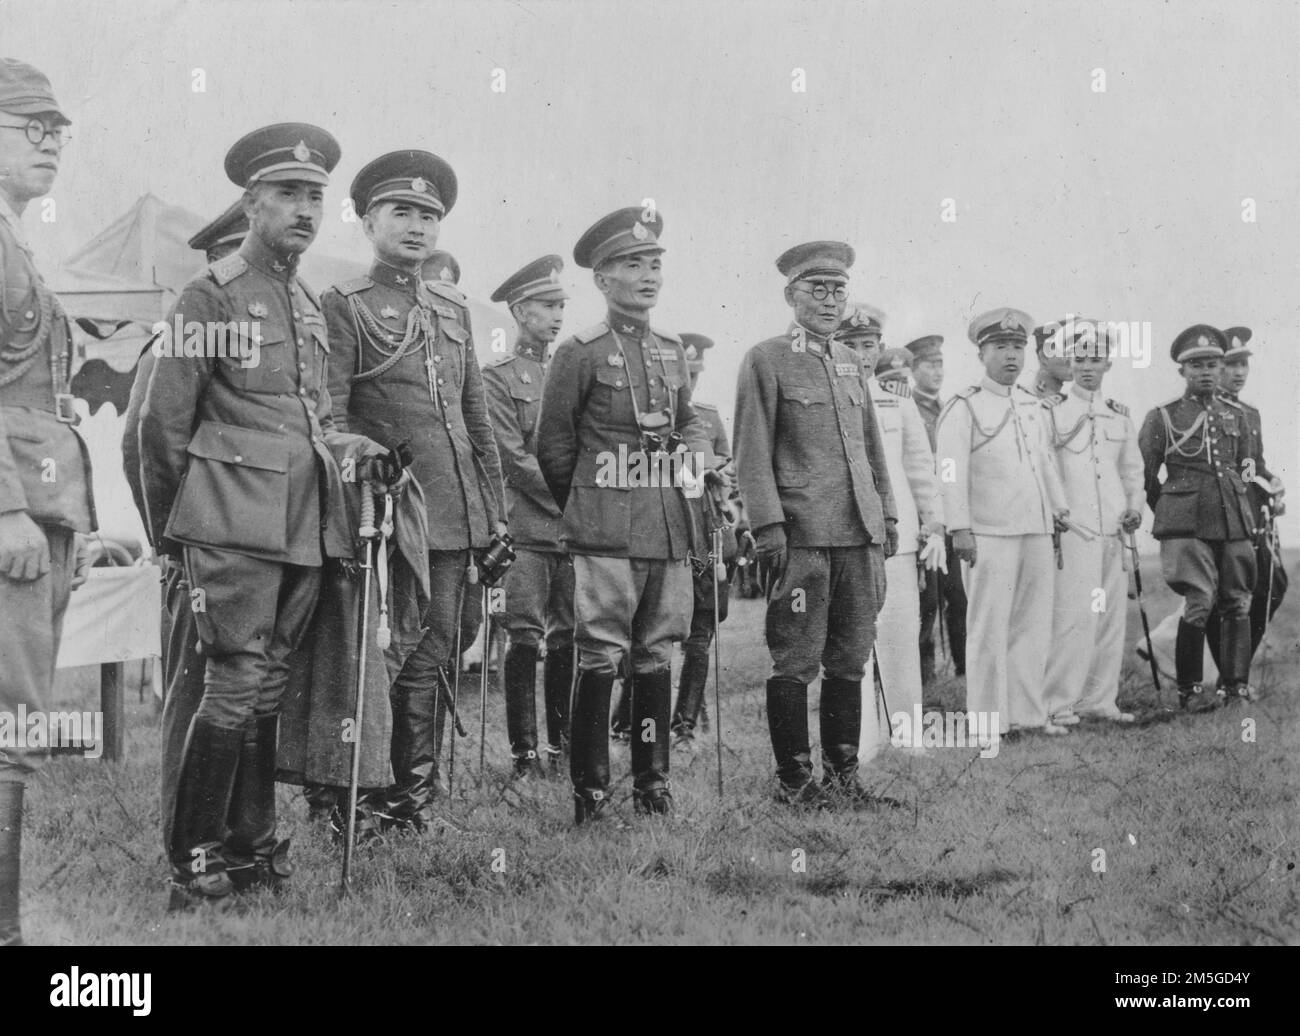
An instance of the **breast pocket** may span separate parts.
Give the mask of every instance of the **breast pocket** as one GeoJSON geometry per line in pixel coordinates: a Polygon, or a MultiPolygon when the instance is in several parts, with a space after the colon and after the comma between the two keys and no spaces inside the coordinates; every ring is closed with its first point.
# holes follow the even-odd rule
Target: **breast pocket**
{"type": "Polygon", "coordinates": [[[535,427],[540,401],[540,394],[534,385],[516,384],[511,385],[509,391],[515,407],[518,423],[526,443],[530,441],[535,427]]]}
{"type": "Polygon", "coordinates": [[[810,385],[790,384],[782,386],[781,393],[783,403],[797,413],[820,409],[824,412],[834,403],[829,388],[823,385],[810,385]]]}
{"type": "Polygon", "coordinates": [[[439,330],[446,341],[439,343],[439,350],[443,357],[443,376],[447,384],[452,385],[458,394],[463,385],[469,336],[466,329],[456,322],[443,322],[439,330]]]}
{"type": "Polygon", "coordinates": [[[223,362],[223,372],[230,382],[243,390],[255,393],[278,394],[293,392],[296,379],[294,375],[295,351],[284,329],[264,329],[259,340],[239,335],[239,354],[223,362]]]}

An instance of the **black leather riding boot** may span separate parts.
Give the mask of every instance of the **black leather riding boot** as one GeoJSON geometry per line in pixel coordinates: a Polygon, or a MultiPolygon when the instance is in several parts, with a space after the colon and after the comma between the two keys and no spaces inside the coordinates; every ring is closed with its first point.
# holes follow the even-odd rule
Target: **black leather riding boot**
{"type": "Polygon", "coordinates": [[[439,687],[435,684],[428,687],[407,687],[394,684],[390,692],[392,712],[391,760],[395,782],[388,791],[386,808],[382,811],[395,826],[422,828],[430,820],[431,804],[437,793],[438,771],[437,767],[439,687]]]}
{"type": "Polygon", "coordinates": [[[707,649],[688,648],[684,651],[682,668],[679,678],[677,702],[672,721],[672,732],[680,737],[692,738],[702,709],[709,672],[709,657],[707,649]]]}
{"type": "Polygon", "coordinates": [[[516,776],[539,775],[542,771],[537,752],[537,732],[535,691],[538,650],[536,646],[511,643],[506,651],[504,661],[505,695],[507,730],[516,776]]]}
{"type": "Polygon", "coordinates": [[[631,701],[630,678],[624,677],[622,683],[613,718],[610,724],[610,734],[616,740],[626,742],[630,740],[632,719],[631,718],[631,701]]]}
{"type": "Polygon", "coordinates": [[[279,715],[254,716],[246,729],[229,812],[230,833],[227,840],[228,874],[237,891],[244,891],[257,887],[278,888],[293,874],[293,868],[288,858],[289,841],[276,842],[276,792],[275,779],[279,715]]]}
{"type": "Polygon", "coordinates": [[[1180,706],[1192,712],[1208,711],[1216,707],[1217,701],[1214,694],[1206,694],[1203,688],[1203,656],[1205,645],[1205,630],[1180,619],[1175,644],[1175,668],[1180,706]]]}
{"type": "Polygon", "coordinates": [[[807,685],[795,680],[771,677],[766,684],[766,702],[768,723],[776,764],[776,772],[785,796],[795,795],[812,782],[813,776],[807,717],[807,685]]]}
{"type": "Polygon", "coordinates": [[[672,801],[669,778],[670,756],[670,720],[672,685],[670,668],[655,672],[635,674],[630,681],[632,702],[631,759],[634,782],[634,805],[639,812],[656,813],[671,813],[672,801]]]}
{"type": "Polygon", "coordinates": [[[575,822],[579,824],[598,816],[606,805],[610,779],[608,728],[610,703],[615,675],[606,673],[580,672],[573,703],[570,769],[575,797],[575,822]]]}
{"type": "Polygon", "coordinates": [[[1249,615],[1235,617],[1223,617],[1222,622],[1220,656],[1222,660],[1222,683],[1227,699],[1234,700],[1244,698],[1247,693],[1252,650],[1251,635],[1251,620],[1249,615]]]}
{"type": "Polygon", "coordinates": [[[549,755],[556,757],[567,751],[570,739],[570,707],[573,690],[573,644],[569,642],[550,647],[544,662],[544,695],[546,715],[547,749],[549,755]]]}
{"type": "Polygon", "coordinates": [[[861,681],[823,677],[820,694],[820,731],[823,771],[823,784],[842,790],[855,785],[858,768],[858,754],[861,729],[862,689],[861,681]]]}
{"type": "Polygon", "coordinates": [[[0,786],[0,947],[22,945],[19,910],[20,858],[24,785],[16,782],[2,782],[0,786]]]}
{"type": "Polygon", "coordinates": [[[225,850],[231,802],[245,738],[245,730],[217,727],[196,714],[191,724],[186,740],[178,783],[170,860],[172,871],[172,895],[169,909],[175,910],[207,900],[220,899],[234,891],[227,869],[225,850]]]}

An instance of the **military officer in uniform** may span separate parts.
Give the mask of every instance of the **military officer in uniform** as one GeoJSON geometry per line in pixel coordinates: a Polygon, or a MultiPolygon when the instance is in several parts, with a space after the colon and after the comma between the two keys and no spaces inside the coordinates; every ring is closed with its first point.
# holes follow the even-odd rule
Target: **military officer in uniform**
{"type": "MultiPolygon", "coordinates": [[[[163,712],[161,726],[161,808],[163,845],[170,852],[177,786],[186,737],[195,712],[203,697],[205,666],[198,652],[199,632],[182,566],[170,555],[161,555],[163,586],[162,634],[163,712]]],[[[157,358],[151,346],[161,339],[154,335],[140,354],[124,421],[122,450],[124,472],[146,532],[149,526],[140,469],[139,414],[157,358]]],[[[190,238],[189,247],[203,253],[209,265],[238,249],[248,233],[248,221],[241,198],[190,238]]]]}
{"type": "MultiPolygon", "coordinates": [[[[907,716],[910,730],[914,708],[923,702],[919,644],[919,612],[918,573],[930,573],[945,565],[942,505],[932,452],[920,414],[912,400],[908,376],[912,355],[904,348],[881,349],[867,334],[865,343],[857,349],[871,375],[868,386],[880,427],[888,471],[898,513],[899,550],[885,564],[888,592],[878,617],[874,655],[883,694],[880,702],[864,707],[859,757],[866,762],[891,740],[893,720],[901,713],[907,716]]],[[[864,320],[854,321],[852,311],[840,325],[839,340],[853,347],[861,340],[864,320]]],[[[899,747],[921,749],[919,737],[913,743],[898,738],[899,747]]]]}
{"type": "Polygon", "coordinates": [[[937,428],[937,468],[943,493],[945,517],[953,534],[954,553],[970,565],[967,625],[967,709],[997,716],[1000,735],[1013,728],[1039,730],[1053,735],[1068,733],[1068,729],[1049,722],[1044,691],[1045,648],[1051,633],[1054,574],[1052,532],[1069,513],[1048,440],[1044,409],[1035,393],[1017,384],[1033,322],[1027,314],[1012,308],[998,308],[975,317],[968,330],[986,372],[981,382],[957,393],[946,405],[937,428]]]}
{"type": "Polygon", "coordinates": [[[482,370],[487,402],[504,474],[507,510],[517,558],[505,576],[505,612],[501,620],[510,640],[504,660],[507,731],[517,776],[543,775],[545,769],[539,759],[535,691],[539,645],[546,639],[543,686],[549,770],[556,775],[569,742],[569,711],[573,677],[574,628],[573,609],[573,563],[559,544],[561,512],[537,464],[535,430],[550,358],[549,351],[562,326],[567,293],[560,282],[563,260],[551,254],[527,264],[498,287],[491,298],[508,306],[519,328],[513,353],[482,370]]]}
{"type": "Polygon", "coordinates": [[[786,280],[785,299],[794,314],[789,330],[755,345],[746,354],[738,376],[735,424],[738,480],[755,537],[767,600],[766,637],[773,664],[765,691],[769,728],[776,763],[779,801],[815,809],[838,803],[870,805],[876,802],[857,780],[862,710],[862,679],[875,637],[877,615],[885,596],[885,560],[898,550],[897,513],[875,409],[860,360],[850,348],[833,340],[846,307],[848,274],[855,255],[849,244],[816,240],[787,250],[775,263],[786,280]],[[821,786],[814,779],[808,728],[808,685],[820,674],[821,786]]]}
{"type": "MultiPolygon", "coordinates": [[[[707,546],[711,551],[712,530],[721,530],[722,557],[714,559],[714,564],[698,567],[693,576],[693,604],[690,632],[683,644],[683,658],[672,722],[675,744],[688,749],[692,746],[697,723],[707,732],[708,716],[705,693],[710,667],[709,653],[717,623],[726,620],[729,602],[729,580],[718,576],[734,558],[734,533],[727,520],[725,498],[733,483],[731,449],[719,410],[715,405],[700,400],[693,395],[692,400],[697,413],[706,426],[709,451],[703,462],[705,491],[699,498],[701,528],[709,539],[707,546]],[[714,593],[715,582],[717,590],[717,609],[715,614],[714,593]]],[[[682,333],[681,339],[686,351],[692,394],[696,388],[707,350],[714,346],[714,340],[702,334],[682,333]]]]}
{"type": "Polygon", "coordinates": [[[170,315],[140,415],[141,472],[151,537],[160,553],[182,556],[205,659],[205,687],[184,746],[171,836],[172,908],[225,897],[233,891],[277,885],[290,875],[286,843],[276,839],[275,775],[278,710],[287,677],[287,658],[307,627],[317,600],[323,559],[351,557],[354,537],[343,506],[342,466],[369,480],[388,478],[387,450],[362,437],[345,435],[334,429],[325,372],[329,346],[318,302],[296,275],[298,259],[315,238],[322,217],[323,188],[340,153],[331,135],[313,125],[288,123],[265,127],[244,137],[226,155],[226,173],[244,192],[250,232],[238,251],[213,264],[187,284],[170,315]],[[240,329],[232,343],[214,333],[233,325],[240,329]]]}
{"type": "MultiPolygon", "coordinates": [[[[938,640],[942,641],[944,628],[956,677],[965,675],[967,598],[959,564],[952,562],[945,568],[926,569],[920,592],[920,631],[919,638],[923,687],[929,686],[934,678],[936,650],[936,619],[940,619],[938,640]]],[[[912,355],[912,397],[923,420],[932,452],[936,445],[936,427],[942,408],[940,393],[944,375],[941,335],[926,335],[909,342],[905,347],[912,355]]],[[[951,532],[944,536],[944,554],[947,559],[954,558],[951,532]]]]}
{"type": "MultiPolygon", "coordinates": [[[[70,591],[83,583],[88,562],[83,535],[95,529],[89,457],[73,425],[77,420],[70,391],[71,333],[63,308],[38,271],[20,219],[29,202],[48,193],[56,176],[70,121],[56,103],[49,80],[33,66],[11,58],[0,58],[0,710],[12,720],[20,708],[32,715],[50,710],[54,668],[70,591]]],[[[43,748],[0,746],[0,946],[20,945],[19,900],[20,846],[25,782],[47,755],[43,748]]]]}
{"type": "Polygon", "coordinates": [[[1148,412],[1139,435],[1147,501],[1154,513],[1153,536],[1160,541],[1162,568],[1167,584],[1186,601],[1175,644],[1175,668],[1181,706],[1193,712],[1215,709],[1218,698],[1202,686],[1206,623],[1213,605],[1220,606],[1220,660],[1224,694],[1230,698],[1247,694],[1251,654],[1250,606],[1256,578],[1255,525],[1242,467],[1254,449],[1246,412],[1239,402],[1218,394],[1219,380],[1228,343],[1222,331],[1202,323],[1188,328],[1175,338],[1170,353],[1187,385],[1183,395],[1148,412]],[[1163,483],[1158,478],[1162,465],[1168,475],[1163,483]]]}
{"type": "Polygon", "coordinates": [[[685,351],[678,336],[652,328],[648,317],[660,294],[663,219],[656,210],[622,208],[598,221],[583,234],[573,251],[576,265],[590,270],[609,307],[608,318],[559,345],[546,381],[537,432],[537,460],[555,501],[563,509],[562,540],[574,560],[575,617],[579,672],[573,706],[571,771],[578,824],[597,817],[606,807],[610,779],[607,728],[613,684],[621,670],[631,685],[631,755],[636,809],[648,813],[670,813],[669,744],[672,645],[686,636],[691,604],[691,557],[703,557],[687,491],[698,474],[680,460],[707,450],[706,432],[692,405],[685,351]]]}
{"type": "Polygon", "coordinates": [[[1140,527],[1143,498],[1143,470],[1135,427],[1124,404],[1102,396],[1102,379],[1112,365],[1110,342],[1097,322],[1075,323],[1075,333],[1065,345],[1073,376],[1068,394],[1046,409],[1048,431],[1066,495],[1072,527],[1063,537],[1060,568],[1056,571],[1052,644],[1046,671],[1048,711],[1053,723],[1067,726],[1078,722],[1080,716],[1129,723],[1135,718],[1117,706],[1126,624],[1127,584],[1125,537],[1140,527]]]}
{"type": "Polygon", "coordinates": [[[328,374],[336,424],[392,447],[408,442],[414,458],[409,470],[423,490],[427,506],[430,590],[424,637],[408,657],[391,687],[393,784],[384,814],[399,826],[427,827],[438,788],[444,696],[439,693],[439,670],[453,663],[458,621],[464,642],[472,641],[481,620],[475,553],[488,547],[492,537],[507,532],[500,463],[470,331],[468,310],[458,289],[440,280],[423,280],[422,268],[436,244],[441,222],[457,200],[457,179],[446,161],[425,151],[399,150],[372,160],[354,178],[349,193],[376,256],[368,274],[333,287],[321,298],[332,349],[328,374]]]}
{"type": "MultiPolygon", "coordinates": [[[[1248,455],[1253,462],[1242,472],[1247,485],[1252,515],[1261,519],[1257,524],[1263,526],[1262,509],[1265,504],[1275,516],[1285,513],[1284,490],[1280,481],[1268,468],[1263,455],[1261,415],[1258,409],[1240,399],[1239,394],[1246,384],[1249,372],[1251,329],[1239,326],[1225,329],[1224,334],[1229,343],[1220,377],[1219,393],[1241,405],[1250,434],[1251,448],[1248,455]]],[[[1264,636],[1268,623],[1280,605],[1289,583],[1285,567],[1273,557],[1265,536],[1261,535],[1256,545],[1256,581],[1250,609],[1252,659],[1264,636]]],[[[1206,623],[1207,642],[1213,657],[1219,663],[1220,613],[1216,603],[1206,623]]]]}

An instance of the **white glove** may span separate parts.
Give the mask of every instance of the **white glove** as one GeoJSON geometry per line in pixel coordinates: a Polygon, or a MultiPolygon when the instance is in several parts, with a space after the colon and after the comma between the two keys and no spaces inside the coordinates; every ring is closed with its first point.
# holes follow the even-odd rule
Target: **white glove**
{"type": "Polygon", "coordinates": [[[930,534],[927,538],[919,556],[922,563],[927,570],[932,571],[938,570],[948,574],[947,557],[943,536],[936,534],[930,534]]]}
{"type": "MultiPolygon", "coordinates": [[[[698,499],[702,497],[704,486],[703,478],[694,474],[690,469],[690,465],[683,460],[678,467],[679,484],[683,490],[684,496],[688,499],[698,499]]],[[[681,460],[678,456],[673,460],[681,460]]]]}

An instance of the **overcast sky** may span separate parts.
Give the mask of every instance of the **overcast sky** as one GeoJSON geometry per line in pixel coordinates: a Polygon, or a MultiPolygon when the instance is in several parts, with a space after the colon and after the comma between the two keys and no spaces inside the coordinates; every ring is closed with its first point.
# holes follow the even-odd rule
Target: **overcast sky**
{"type": "Polygon", "coordinates": [[[600,2],[465,0],[348,3],[229,0],[225,3],[0,1],[0,51],[44,69],[75,126],[57,186],[58,222],[43,227],[34,208],[27,220],[42,260],[53,265],[146,193],[212,216],[238,195],[221,170],[225,151],[242,134],[265,123],[300,119],[327,127],[343,146],[317,248],[341,255],[369,255],[360,228],[340,217],[349,182],[360,166],[387,149],[421,147],[447,158],[458,173],[461,193],[440,240],[462,263],[462,286],[483,299],[523,262],[552,251],[564,255],[571,294],[567,332],[601,319],[603,306],[588,274],[570,263],[577,236],[607,211],[652,197],[665,218],[665,286],[654,323],[668,330],[705,332],[719,341],[699,390],[731,416],[736,365],[748,346],[784,329],[789,317],[773,259],[792,243],[824,237],[848,240],[858,251],[851,292],[887,311],[886,342],[899,345],[925,332],[947,336],[948,395],[981,373],[964,331],[972,315],[999,304],[1020,307],[1042,322],[1069,312],[1151,325],[1151,367],[1117,364],[1105,391],[1141,413],[1182,390],[1167,350],[1175,333],[1193,322],[1251,325],[1257,354],[1246,396],[1264,411],[1268,461],[1296,495],[1290,542],[1300,530],[1297,448],[1300,365],[1294,355],[1300,239],[1300,135],[1294,130],[1300,91],[1300,8],[1289,2],[1160,3],[1106,0],[1070,3],[600,2]],[[957,219],[941,219],[948,198],[957,219]]]}

